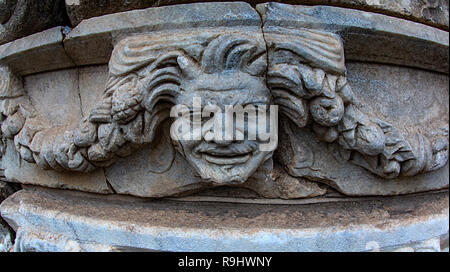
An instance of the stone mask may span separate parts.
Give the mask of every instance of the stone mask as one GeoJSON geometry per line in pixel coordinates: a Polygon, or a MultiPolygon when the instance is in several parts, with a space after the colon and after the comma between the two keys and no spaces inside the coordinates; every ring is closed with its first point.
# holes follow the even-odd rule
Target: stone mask
{"type": "MultiPolygon", "coordinates": [[[[237,140],[213,139],[207,141],[204,136],[207,130],[203,130],[201,140],[181,140],[176,145],[179,151],[195,169],[202,179],[219,183],[244,183],[264,161],[271,157],[273,152],[269,151],[261,151],[259,147],[261,140],[257,138],[253,140],[245,139],[241,141],[237,140]]],[[[239,105],[245,108],[248,104],[257,107],[261,105],[269,106],[271,99],[271,95],[265,83],[263,78],[240,72],[228,72],[217,74],[202,74],[192,80],[184,82],[180,87],[182,90],[180,95],[176,98],[177,104],[187,105],[192,111],[192,100],[194,96],[202,100],[202,108],[207,105],[216,105],[221,109],[221,113],[214,113],[216,118],[224,119],[225,112],[224,105],[239,105]]],[[[236,128],[236,132],[248,136],[248,127],[254,125],[256,120],[247,120],[247,125],[237,127],[235,119],[232,126],[236,128]]]]}

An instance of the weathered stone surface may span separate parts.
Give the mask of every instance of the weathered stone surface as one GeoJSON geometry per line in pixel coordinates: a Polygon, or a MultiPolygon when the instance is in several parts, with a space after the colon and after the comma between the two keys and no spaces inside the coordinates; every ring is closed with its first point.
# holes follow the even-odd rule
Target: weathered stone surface
{"type": "Polygon", "coordinates": [[[7,65],[19,75],[24,75],[51,70],[60,69],[73,66],[75,66],[71,59],[67,56],[62,45],[63,37],[61,27],[56,27],[1,45],[0,46],[0,63],[7,65]]]}
{"type": "MultiPolygon", "coordinates": [[[[22,190],[9,197],[0,206],[1,214],[9,225],[0,220],[0,251],[10,251],[16,233],[14,251],[125,251],[148,250],[229,251],[448,251],[448,229],[449,137],[448,32],[425,25],[374,13],[326,6],[295,6],[273,3],[259,4],[256,10],[245,2],[234,3],[200,3],[129,11],[84,20],[73,29],[57,27],[0,46],[0,180],[21,183],[22,190]],[[245,139],[214,138],[227,129],[214,122],[223,119],[234,128],[235,136],[247,135],[245,139]],[[230,105],[238,106],[236,120],[223,113],[230,105]],[[203,124],[203,130],[179,129],[179,124],[203,124]],[[247,106],[257,106],[258,118],[247,111],[247,106]],[[258,133],[267,128],[272,129],[268,140],[258,133]],[[178,137],[199,132],[196,140],[178,137]],[[183,118],[178,118],[174,106],[182,107],[183,118]],[[257,127],[258,137],[250,139],[251,129],[257,127]],[[270,124],[259,124],[263,116],[270,117],[270,124]],[[171,197],[154,201],[133,196],[157,198],[171,197]],[[213,112],[199,113],[207,105],[213,112]],[[59,189],[72,189],[91,193],[82,193],[59,189]],[[270,114],[262,109],[270,106],[270,114]]],[[[65,1],[73,7],[72,16],[94,16],[82,9],[97,2],[65,1]]],[[[0,20],[9,20],[13,1],[0,1],[0,20]]],[[[118,1],[105,1],[106,13],[113,12],[118,1]]],[[[354,1],[364,9],[368,1],[354,1]]],[[[330,3],[341,6],[344,0],[330,3]]]]}
{"type": "Polygon", "coordinates": [[[154,32],[161,31],[207,27],[213,28],[218,27],[230,27],[237,26],[244,31],[246,27],[251,27],[252,30],[258,30],[261,23],[259,15],[249,4],[240,2],[232,3],[222,3],[203,3],[165,7],[152,8],[141,10],[135,10],[124,13],[113,14],[90,19],[82,22],[69,33],[64,41],[65,48],[70,57],[74,60],[77,65],[96,64],[103,64],[108,62],[114,45],[124,37],[137,33],[154,32]]]}
{"type": "Polygon", "coordinates": [[[240,186],[251,190],[255,192],[260,196],[270,199],[278,198],[285,199],[311,198],[321,196],[327,194],[327,189],[319,186],[318,184],[301,178],[297,178],[290,175],[278,165],[273,166],[273,159],[266,161],[253,175],[249,180],[240,186]]]}
{"type": "MultiPolygon", "coordinates": [[[[276,1],[302,5],[331,5],[377,12],[430,24],[442,28],[448,29],[449,21],[449,8],[448,1],[444,0],[409,0],[407,1],[401,0],[310,0],[290,0],[286,1],[276,1]]],[[[140,9],[154,6],[170,5],[193,2],[193,0],[164,0],[160,1],[138,0],[94,0],[66,0],[66,7],[72,24],[77,25],[81,20],[106,14],[135,9],[140,9]]],[[[252,4],[262,3],[267,1],[254,0],[246,1],[252,4]]]]}
{"type": "Polygon", "coordinates": [[[322,30],[339,34],[343,40],[346,60],[384,63],[410,66],[447,73],[449,69],[449,54],[448,50],[449,40],[448,32],[416,23],[400,19],[369,12],[324,6],[304,6],[273,3],[265,3],[256,7],[261,14],[265,33],[298,33],[302,28],[322,30]]]}
{"type": "MultiPolygon", "coordinates": [[[[258,13],[246,3],[202,3],[131,11],[86,20],[69,33],[64,47],[77,65],[109,61],[108,74],[102,66],[35,74],[24,78],[25,92],[21,86],[21,80],[7,66],[2,69],[2,77],[15,84],[4,84],[1,94],[17,93],[20,97],[5,96],[2,100],[3,134],[14,143],[16,157],[46,170],[87,172],[104,167],[117,193],[151,197],[159,197],[193,192],[202,187],[225,185],[242,186],[256,191],[266,197],[297,198],[323,195],[326,191],[314,182],[325,183],[348,195],[393,195],[439,189],[448,186],[448,175],[443,174],[448,156],[448,75],[407,68],[393,68],[392,63],[443,71],[446,67],[441,60],[448,57],[448,36],[433,28],[381,15],[339,8],[294,6],[271,3],[257,6],[264,23],[263,30],[258,13]],[[228,105],[280,105],[280,120],[284,125],[289,119],[298,127],[280,131],[281,140],[275,169],[271,158],[273,151],[259,149],[262,139],[237,141],[215,139],[177,140],[167,132],[174,120],[168,118],[172,105],[185,105],[191,115],[193,98],[201,98],[205,105],[218,105],[221,110],[228,105]],[[352,75],[352,66],[345,66],[344,49],[355,60],[383,62],[391,66],[363,65],[352,75]],[[375,46],[375,56],[362,41],[383,39],[384,35],[390,38],[375,46]],[[63,105],[55,112],[47,104],[63,105]],[[42,93],[51,95],[51,101],[46,100],[42,93]],[[278,164],[292,176],[286,175],[278,164]],[[87,51],[97,55],[83,54],[87,51]]],[[[245,135],[250,128],[236,124],[238,132],[245,135]]],[[[7,170],[10,178],[20,181],[13,172],[7,170]]]]}
{"type": "MultiPolygon", "coordinates": [[[[12,249],[13,239],[13,232],[0,215],[0,252],[6,252],[11,250],[12,249]]],[[[14,184],[9,184],[1,180],[0,181],[0,203],[2,203],[8,196],[12,194],[19,189],[19,186],[18,186],[14,184]]],[[[2,179],[5,177],[0,177],[2,179]]]]}
{"type": "MultiPolygon", "coordinates": [[[[24,78],[24,88],[30,101],[37,110],[36,114],[42,116],[49,126],[54,126],[56,131],[63,132],[78,124],[82,111],[80,100],[79,85],[79,78],[84,79],[79,73],[85,75],[85,72],[79,72],[77,68],[59,71],[42,73],[28,76],[24,78]]],[[[1,167],[4,171],[7,180],[27,184],[32,184],[57,188],[73,189],[99,193],[113,193],[107,184],[103,169],[100,169],[87,175],[64,172],[59,173],[54,171],[41,171],[37,166],[24,161],[13,148],[14,142],[9,142],[9,148],[6,148],[5,153],[2,158],[1,167]]],[[[45,130],[38,132],[47,137],[53,137],[55,130],[45,130]]],[[[87,100],[91,97],[89,93],[83,92],[83,97],[87,100]]],[[[81,71],[89,70],[85,68],[81,71]]]]}
{"type": "Polygon", "coordinates": [[[102,0],[98,1],[80,0],[66,0],[65,2],[68,15],[73,26],[78,25],[82,20],[103,15],[108,14],[136,9],[141,9],[150,7],[155,6],[159,6],[161,2],[168,2],[172,4],[187,2],[190,1],[176,1],[134,0],[108,0],[106,1],[102,0]]]}
{"type": "Polygon", "coordinates": [[[355,196],[382,195],[394,195],[414,193],[424,191],[435,190],[448,187],[449,179],[449,171],[448,164],[443,168],[435,171],[411,177],[405,177],[387,180],[380,178],[360,167],[355,165],[343,158],[338,147],[320,141],[316,137],[309,129],[300,129],[291,123],[290,128],[294,137],[287,139],[288,135],[280,137],[280,147],[277,151],[276,158],[285,163],[288,173],[294,176],[325,183],[346,195],[355,196]],[[295,157],[288,154],[294,154],[291,150],[287,150],[282,146],[290,146],[285,142],[290,142],[295,148],[295,157]]]}
{"type": "MultiPolygon", "coordinates": [[[[8,222],[18,232],[14,251],[77,251],[81,250],[130,251],[156,250],[161,251],[379,251],[393,251],[415,243],[421,244],[425,241],[433,241],[448,232],[448,192],[427,195],[377,199],[358,202],[335,202],[306,205],[271,205],[208,203],[189,203],[173,201],[150,201],[126,197],[94,195],[67,191],[60,191],[38,188],[29,188],[16,193],[0,205],[1,212],[8,222]]],[[[438,249],[433,245],[427,249],[438,249]]]]}
{"type": "Polygon", "coordinates": [[[1,222],[4,220],[0,218],[0,252],[7,252],[11,250],[13,245],[11,244],[13,243],[11,233],[5,222],[1,222]]]}
{"type": "MultiPolygon", "coordinates": [[[[426,127],[437,134],[444,133],[448,130],[448,97],[449,91],[448,76],[409,68],[373,64],[353,63],[347,63],[348,73],[348,80],[351,84],[364,110],[374,116],[382,117],[387,121],[393,123],[406,135],[410,134],[414,135],[414,128],[422,128],[426,127]]],[[[347,195],[386,195],[410,193],[447,187],[449,181],[448,166],[437,171],[413,177],[404,177],[387,182],[360,168],[356,168],[347,162],[346,151],[341,149],[335,144],[320,143],[310,130],[297,128],[289,122],[288,128],[291,132],[281,134],[279,151],[277,157],[287,165],[288,172],[292,175],[319,181],[326,183],[347,195]],[[289,146],[296,146],[295,153],[289,150],[289,146]]]]}
{"type": "Polygon", "coordinates": [[[440,237],[436,237],[428,240],[410,243],[404,245],[393,247],[386,248],[382,249],[378,249],[375,251],[403,252],[438,252],[445,251],[445,248],[442,248],[440,242],[440,237]]]}
{"type": "MultiPolygon", "coordinates": [[[[151,143],[159,137],[155,133],[160,124],[167,119],[169,109],[163,101],[165,91],[158,94],[159,89],[169,88],[168,92],[174,92],[174,100],[166,101],[170,103],[189,105],[195,95],[204,95],[196,90],[204,89],[215,90],[205,93],[203,99],[208,103],[214,99],[220,99],[219,103],[221,107],[227,99],[240,97],[240,103],[255,103],[255,99],[267,106],[270,102],[270,91],[264,86],[265,58],[265,45],[260,26],[259,15],[247,4],[241,3],[229,4],[201,4],[191,5],[191,11],[176,7],[130,12],[125,24],[114,23],[107,34],[119,39],[121,35],[131,35],[126,31],[145,31],[166,29],[167,25],[160,27],[159,22],[167,20],[167,14],[180,15],[176,21],[171,21],[172,27],[186,28],[190,26],[200,28],[205,27],[205,31],[193,29],[181,32],[155,33],[128,36],[117,44],[110,62],[108,84],[99,104],[90,110],[89,114],[75,131],[69,130],[71,123],[65,120],[66,127],[58,128],[36,128],[31,121],[26,121],[16,140],[23,147],[21,154],[27,162],[36,162],[45,168],[57,170],[66,169],[87,172],[97,167],[106,167],[118,158],[129,156],[136,147],[151,143]],[[137,76],[142,65],[148,62],[159,63],[148,77],[150,81],[142,88],[137,76]],[[165,73],[174,60],[181,70],[169,72],[169,76],[173,75],[184,91],[174,88],[171,81],[161,81],[162,85],[156,84],[165,73]],[[142,60],[134,59],[134,50],[140,51],[142,46],[151,46],[142,60]],[[157,88],[154,96],[145,101],[147,89],[157,88]],[[233,18],[228,20],[219,20],[210,13],[211,9],[225,18],[233,18]],[[144,15],[150,15],[156,19],[149,23],[142,20],[144,15]],[[241,96],[239,91],[243,88],[249,91],[248,96],[241,96]],[[200,77],[193,82],[190,73],[198,73],[200,77]],[[130,76],[131,82],[116,79],[124,76],[130,76]],[[178,50],[182,49],[187,53],[176,51],[177,56],[171,56],[174,49],[178,50]],[[236,89],[231,92],[218,92],[228,88],[236,89]],[[66,141],[71,141],[72,147],[66,148],[66,141]],[[240,77],[242,81],[234,81],[234,75],[240,77]],[[34,135],[28,131],[39,130],[34,135]],[[235,28],[238,23],[244,27],[235,28]],[[111,112],[104,114],[105,109],[111,112]]],[[[261,151],[257,149],[256,140],[249,143],[209,143],[202,141],[194,142],[209,150],[200,151],[220,163],[208,163],[206,159],[197,159],[193,144],[181,140],[178,144],[184,152],[178,151],[206,182],[218,185],[233,183],[242,183],[255,172],[259,165],[271,156],[272,151],[261,151]],[[213,150],[224,153],[223,156],[209,153],[213,150]],[[235,162],[235,157],[240,157],[239,162],[235,162]]],[[[148,192],[145,196],[160,196],[161,182],[171,182],[162,178],[160,182],[154,181],[153,193],[148,192]]],[[[151,159],[156,172],[161,173],[169,169],[159,169],[157,164],[163,155],[155,154],[151,159]]],[[[172,194],[177,193],[168,184],[165,189],[172,194]]],[[[33,101],[31,96],[31,104],[38,108],[44,107],[33,101]]],[[[171,158],[167,155],[168,167],[171,167],[171,158]]],[[[184,182],[178,176],[177,185],[184,182]]],[[[90,28],[91,33],[95,33],[96,28],[90,28]]],[[[131,186],[127,190],[137,190],[131,186]]],[[[133,177],[139,183],[140,178],[133,177]]],[[[76,29],[68,35],[76,33],[76,29]]],[[[70,94],[77,93],[74,89],[70,94]]],[[[35,120],[39,118],[36,113],[35,120]]],[[[75,110],[64,110],[70,112],[75,110]]]]}
{"type": "Polygon", "coordinates": [[[115,191],[120,194],[128,194],[145,197],[162,197],[197,190],[205,186],[205,182],[199,177],[182,156],[175,151],[170,139],[167,135],[158,134],[156,141],[136,152],[132,160],[125,158],[120,160],[111,166],[105,169],[105,173],[106,177],[115,191]]]}
{"type": "Polygon", "coordinates": [[[64,25],[68,23],[67,17],[63,0],[41,0],[37,1],[23,0],[0,0],[0,44],[8,42],[55,26],[64,25]]]}
{"type": "MultiPolygon", "coordinates": [[[[120,160],[111,166],[105,169],[106,178],[109,182],[116,193],[145,197],[161,197],[185,195],[191,194],[217,185],[206,182],[200,178],[179,153],[176,153],[171,144],[166,142],[167,137],[158,137],[160,140],[138,151],[131,160],[128,158],[120,160]]],[[[326,194],[326,189],[320,187],[315,183],[310,182],[306,180],[295,178],[286,174],[284,170],[270,167],[266,169],[262,165],[246,183],[235,186],[247,188],[253,191],[258,195],[267,198],[280,198],[285,199],[304,198],[320,196],[326,194]]]]}
{"type": "Polygon", "coordinates": [[[33,105],[42,116],[46,120],[53,126],[69,126],[77,125],[82,115],[81,109],[80,98],[78,87],[79,80],[78,69],[68,69],[66,70],[62,70],[37,74],[24,77],[24,87],[33,105]]]}
{"type": "MultiPolygon", "coordinates": [[[[435,170],[444,166],[448,157],[448,125],[448,107],[448,95],[448,76],[432,74],[426,75],[419,71],[398,68],[384,69],[367,65],[363,70],[368,73],[359,77],[366,85],[355,86],[350,82],[351,70],[344,65],[345,38],[352,32],[356,36],[348,41],[358,43],[358,35],[363,41],[368,34],[376,36],[388,32],[406,35],[419,25],[403,25],[388,26],[391,19],[375,14],[369,14],[339,8],[294,6],[271,3],[258,6],[264,22],[264,33],[268,48],[268,84],[274,96],[275,102],[281,106],[283,128],[279,131],[281,139],[278,150],[278,159],[291,175],[326,182],[345,194],[353,195],[358,191],[361,195],[410,193],[429,184],[431,190],[448,186],[448,174],[446,170],[437,171],[427,178],[416,176],[426,168],[435,170]],[[381,178],[379,186],[373,175],[359,177],[356,170],[340,171],[334,164],[331,153],[339,164],[349,160],[383,179],[391,179],[392,183],[386,184],[381,178]],[[440,82],[430,87],[431,92],[422,92],[422,88],[429,88],[428,81],[424,82],[423,77],[432,78],[438,77],[440,82]],[[314,131],[321,141],[329,143],[310,142],[309,130],[314,131]],[[370,25],[370,34],[355,30],[365,24],[370,25]],[[385,111],[371,110],[370,105],[377,96],[376,104],[385,111]],[[355,183],[351,187],[341,184],[353,179],[355,183]],[[418,88],[417,95],[412,95],[414,88],[418,88]],[[430,165],[440,165],[437,169],[430,165]],[[375,78],[379,80],[370,84],[375,78]]],[[[430,39],[442,42],[442,48],[448,48],[448,36],[427,33],[430,39]]],[[[379,52],[392,53],[385,49],[379,52]]],[[[370,52],[365,52],[362,57],[367,56],[370,52]]]]}
{"type": "Polygon", "coordinates": [[[372,11],[398,17],[405,18],[443,28],[448,30],[449,22],[449,5],[447,0],[409,0],[407,1],[401,0],[326,0],[295,0],[290,2],[293,4],[322,5],[331,5],[359,9],[366,11],[372,11]]]}
{"type": "Polygon", "coordinates": [[[393,123],[397,127],[406,129],[411,128],[424,128],[444,132],[449,127],[449,78],[447,75],[416,69],[403,67],[354,62],[347,62],[348,75],[347,79],[352,86],[352,90],[364,106],[364,110],[374,116],[384,117],[387,122],[393,123]]]}
{"type": "MultiPolygon", "coordinates": [[[[92,64],[106,64],[109,60],[114,45],[118,39],[126,33],[134,34],[139,32],[189,28],[193,26],[210,25],[214,27],[226,24],[260,25],[259,18],[247,4],[241,3],[234,3],[232,9],[242,15],[226,17],[226,3],[218,5],[210,4],[199,8],[198,6],[186,8],[175,6],[138,10],[95,18],[85,21],[70,32],[64,43],[70,58],[67,57],[61,44],[62,39],[61,28],[57,28],[30,36],[25,39],[17,40],[10,44],[0,47],[0,61],[9,65],[20,75],[74,66],[92,64]],[[204,16],[200,23],[199,17],[188,18],[189,8],[204,14],[218,14],[224,18],[214,16],[204,16]],[[178,10],[178,23],[172,20],[166,21],[171,15],[172,9],[178,10]],[[251,16],[246,19],[245,14],[251,16]]],[[[448,32],[442,31],[399,19],[381,15],[354,10],[338,9],[331,7],[313,7],[311,11],[317,10],[316,18],[298,15],[290,24],[294,22],[298,25],[318,24],[335,31],[339,31],[345,41],[346,59],[351,60],[372,61],[405,65],[441,71],[448,73],[448,32]],[[324,22],[327,18],[334,14],[335,23],[324,22]],[[307,22],[312,18],[316,21],[307,22]]],[[[282,11],[274,15],[283,20],[282,11]]],[[[297,6],[293,9],[302,10],[302,6],[297,6]]],[[[264,14],[264,5],[259,8],[264,14]]]]}
{"type": "Polygon", "coordinates": [[[6,153],[2,159],[0,168],[5,169],[5,176],[8,181],[16,182],[24,184],[30,184],[53,188],[76,190],[91,192],[96,193],[109,194],[113,192],[108,186],[103,169],[99,169],[89,174],[64,172],[58,172],[50,170],[42,171],[37,165],[29,163],[20,158],[18,153],[13,148],[14,144],[10,142],[6,149],[6,153]]]}
{"type": "Polygon", "coordinates": [[[96,66],[82,67],[78,68],[79,74],[79,87],[78,87],[80,95],[81,105],[83,116],[88,116],[90,111],[101,98],[106,87],[106,83],[108,79],[108,67],[105,65],[96,66]]]}
{"type": "MultiPolygon", "coordinates": [[[[134,0],[130,1],[120,0],[97,0],[93,1],[81,0],[67,0],[64,8],[64,0],[50,0],[40,1],[38,5],[34,1],[24,0],[2,0],[0,3],[0,44],[45,30],[52,27],[60,25],[62,26],[70,24],[66,14],[66,10],[71,23],[74,26],[78,25],[82,20],[107,14],[119,12],[158,6],[172,5],[193,2],[198,2],[194,0],[166,0],[160,1],[134,0]]],[[[417,0],[407,1],[402,1],[398,0],[392,1],[346,0],[336,0],[332,1],[320,0],[301,0],[297,1],[284,1],[302,5],[329,5],[340,6],[378,12],[421,22],[442,28],[448,29],[448,1],[442,0],[433,0],[421,1],[417,0]]],[[[247,1],[252,4],[261,3],[265,1],[247,1]]]]}

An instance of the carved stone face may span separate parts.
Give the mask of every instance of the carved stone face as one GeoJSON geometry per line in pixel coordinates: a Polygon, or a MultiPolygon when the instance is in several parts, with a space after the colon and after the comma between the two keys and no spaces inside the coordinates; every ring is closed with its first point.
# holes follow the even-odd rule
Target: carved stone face
{"type": "MultiPolygon", "coordinates": [[[[249,140],[247,136],[243,141],[236,140],[232,141],[216,140],[207,141],[203,136],[201,140],[183,140],[179,141],[178,146],[179,150],[202,178],[208,180],[218,183],[242,183],[246,181],[266,159],[271,158],[272,152],[264,151],[259,150],[260,140],[249,140]]],[[[267,87],[263,78],[249,75],[247,73],[226,71],[219,74],[203,74],[192,80],[184,82],[181,86],[181,94],[177,99],[177,103],[184,105],[192,110],[194,97],[201,99],[202,108],[207,105],[217,105],[224,114],[226,105],[234,106],[239,105],[244,107],[248,105],[253,105],[256,107],[260,105],[270,105],[271,99],[271,94],[267,87]]],[[[248,126],[251,121],[247,120],[246,125],[242,128],[237,127],[235,133],[240,133],[248,136],[248,126]]]]}

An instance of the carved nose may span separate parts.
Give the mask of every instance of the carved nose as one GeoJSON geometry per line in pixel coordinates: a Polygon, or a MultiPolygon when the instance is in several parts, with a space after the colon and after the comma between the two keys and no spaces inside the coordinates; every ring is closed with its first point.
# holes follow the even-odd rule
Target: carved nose
{"type": "Polygon", "coordinates": [[[203,133],[203,137],[206,142],[214,143],[220,146],[226,146],[231,144],[235,141],[232,140],[234,139],[228,140],[230,138],[226,138],[225,139],[224,134],[220,135],[215,135],[214,133],[214,129],[210,129],[212,130],[206,131],[203,133]]]}
{"type": "Polygon", "coordinates": [[[234,132],[235,135],[233,135],[233,132],[227,132],[224,130],[222,130],[222,134],[217,137],[214,136],[214,137],[211,137],[211,133],[214,134],[214,129],[215,128],[213,128],[206,133],[209,133],[208,137],[204,137],[206,136],[206,134],[202,134],[207,142],[212,142],[218,144],[216,145],[225,146],[230,145],[230,144],[238,142],[240,140],[244,140],[244,134],[241,130],[237,129],[234,132]]]}
{"type": "Polygon", "coordinates": [[[213,142],[220,146],[226,146],[231,144],[234,142],[231,140],[223,140],[225,139],[219,140],[213,139],[213,141],[211,142],[213,142]]]}

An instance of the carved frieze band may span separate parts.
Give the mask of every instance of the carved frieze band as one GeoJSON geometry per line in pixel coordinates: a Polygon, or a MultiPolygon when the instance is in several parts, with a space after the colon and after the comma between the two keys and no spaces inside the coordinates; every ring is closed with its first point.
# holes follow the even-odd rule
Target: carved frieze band
{"type": "MultiPolygon", "coordinates": [[[[182,35],[158,35],[142,34],[122,39],[114,48],[109,64],[109,78],[101,99],[86,118],[82,118],[77,127],[54,127],[47,122],[32,105],[24,90],[21,80],[7,66],[0,67],[0,85],[1,139],[4,146],[6,139],[13,139],[16,150],[25,161],[39,165],[42,169],[88,172],[96,168],[109,166],[117,158],[128,157],[137,147],[153,142],[157,127],[169,117],[170,108],[180,102],[180,97],[183,93],[192,92],[203,82],[215,77],[234,76],[236,81],[241,80],[244,76],[265,83],[273,98],[272,103],[280,106],[281,118],[284,130],[278,132],[289,135],[289,123],[302,128],[309,126],[321,140],[336,145],[343,157],[381,177],[388,179],[404,176],[411,176],[441,168],[448,162],[448,127],[437,131],[421,127],[405,137],[394,125],[365,113],[361,104],[347,81],[343,43],[338,35],[319,30],[301,29],[294,35],[283,33],[264,33],[264,40],[259,33],[232,31],[187,31],[182,35]]],[[[250,83],[250,88],[261,88],[257,83],[250,83]]],[[[183,148],[178,151],[185,156],[183,148]]],[[[286,165],[293,162],[280,162],[286,165]]]]}

